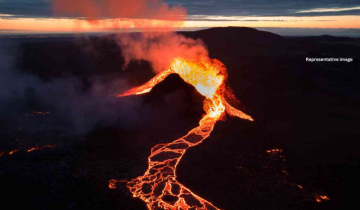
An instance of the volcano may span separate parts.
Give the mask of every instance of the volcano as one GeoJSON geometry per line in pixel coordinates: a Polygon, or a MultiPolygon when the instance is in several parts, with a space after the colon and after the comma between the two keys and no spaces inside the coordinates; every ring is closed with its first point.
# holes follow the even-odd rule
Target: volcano
{"type": "MultiPolygon", "coordinates": [[[[224,88],[231,87],[233,95],[242,102],[225,99],[230,105],[252,117],[254,121],[245,120],[225,114],[219,119],[208,137],[200,144],[188,148],[176,167],[176,183],[193,193],[186,194],[199,199],[191,204],[229,210],[248,209],[325,209],[358,208],[357,195],[353,193],[358,187],[359,165],[358,140],[360,136],[358,131],[360,115],[358,78],[359,74],[359,40],[354,38],[322,37],[284,37],[250,28],[217,28],[191,32],[179,32],[187,37],[200,38],[208,45],[209,57],[218,59],[227,68],[227,77],[224,88]],[[304,58],[314,56],[351,57],[355,60],[350,63],[308,63],[304,58]]],[[[142,61],[130,63],[126,72],[118,70],[124,63],[121,53],[121,49],[113,39],[114,35],[102,37],[92,37],[2,38],[2,42],[13,42],[16,46],[15,66],[23,84],[27,82],[25,75],[31,75],[31,81],[36,77],[41,82],[29,84],[22,98],[7,97],[1,117],[0,183],[6,193],[3,197],[3,205],[15,208],[40,209],[148,209],[147,203],[140,199],[132,197],[137,189],[137,182],[149,168],[149,156],[158,152],[169,151],[167,147],[196,127],[211,107],[206,91],[199,91],[178,74],[172,73],[145,94],[118,97],[114,97],[115,93],[122,95],[133,87],[139,87],[157,76],[151,70],[149,63],[142,61]],[[129,84],[125,87],[99,86],[93,78],[97,77],[109,83],[112,78],[126,79],[129,84]],[[76,79],[76,89],[63,88],[60,83],[70,75],[76,79]],[[107,188],[110,179],[124,180],[114,183],[118,189],[107,188]],[[79,128],[88,128],[85,133],[75,132],[79,128]],[[92,95],[90,91],[100,92],[102,96],[92,95]],[[28,152],[33,148],[43,148],[28,152]]],[[[172,194],[165,195],[163,205],[174,205],[179,201],[175,183],[171,189],[172,194]]],[[[182,196],[188,205],[194,199],[182,196]]],[[[171,190],[165,182],[164,188],[167,194],[171,190]]],[[[165,157],[156,157],[155,161],[161,162],[165,157]]],[[[151,188],[144,187],[147,193],[153,192],[151,188]]],[[[68,79],[65,88],[73,83],[68,79]]],[[[178,145],[169,148],[183,149],[178,145]]]]}
{"type": "MultiPolygon", "coordinates": [[[[189,131],[187,135],[168,144],[158,144],[152,148],[148,161],[149,167],[143,176],[134,179],[127,183],[127,185],[134,196],[140,198],[147,203],[148,209],[218,209],[211,203],[196,195],[176,180],[176,167],[188,148],[196,146],[209,137],[217,121],[221,119],[226,109],[229,115],[252,121],[251,117],[231,106],[225,99],[225,95],[229,95],[225,82],[227,75],[226,69],[220,61],[206,58],[202,58],[196,61],[188,61],[181,58],[176,58],[171,64],[168,70],[163,71],[157,75],[147,83],[141,86],[127,91],[123,94],[119,94],[118,97],[143,94],[150,92],[153,87],[164,80],[167,76],[173,73],[178,74],[186,82],[194,86],[199,93],[206,97],[204,104],[204,110],[206,113],[200,121],[199,126],[189,131]]],[[[116,185],[116,180],[111,180],[109,187],[114,189],[116,185]]],[[[232,100],[235,100],[233,95],[232,100]]]]}

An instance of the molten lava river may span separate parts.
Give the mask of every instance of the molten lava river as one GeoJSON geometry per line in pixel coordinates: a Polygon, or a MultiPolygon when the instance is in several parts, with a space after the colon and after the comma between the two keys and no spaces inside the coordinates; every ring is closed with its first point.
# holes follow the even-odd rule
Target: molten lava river
{"type": "MultiPolygon", "coordinates": [[[[199,126],[191,130],[184,136],[169,143],[158,144],[151,149],[151,153],[148,159],[148,169],[143,175],[129,181],[125,181],[128,188],[135,198],[137,197],[144,201],[149,209],[184,210],[202,210],[219,209],[212,204],[197,195],[176,180],[176,167],[188,148],[196,146],[209,137],[217,121],[223,119],[225,111],[231,116],[235,116],[247,120],[254,121],[251,117],[241,111],[234,108],[225,100],[225,96],[232,95],[225,85],[225,81],[227,78],[227,72],[225,66],[219,61],[215,59],[203,58],[199,60],[186,60],[182,58],[175,58],[168,69],[160,73],[144,85],[129,90],[122,94],[117,95],[117,97],[122,97],[147,93],[157,84],[164,80],[167,76],[174,73],[179,75],[184,81],[194,86],[199,93],[206,97],[204,101],[204,108],[205,114],[199,123],[199,126]]],[[[109,188],[115,188],[117,182],[124,182],[124,181],[110,180],[109,188]]],[[[234,96],[230,99],[236,100],[234,96]]]]}

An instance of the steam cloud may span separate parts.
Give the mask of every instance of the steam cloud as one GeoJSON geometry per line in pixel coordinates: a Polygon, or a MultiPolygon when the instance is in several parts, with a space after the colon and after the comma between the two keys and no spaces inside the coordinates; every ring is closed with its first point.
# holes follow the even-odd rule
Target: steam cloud
{"type": "Polygon", "coordinates": [[[125,60],[125,67],[129,64],[131,60],[144,60],[149,61],[152,65],[153,69],[156,73],[160,72],[169,67],[172,60],[177,57],[181,57],[185,58],[192,59],[196,58],[200,56],[208,56],[208,52],[201,40],[196,40],[189,38],[187,38],[181,35],[168,32],[170,33],[144,33],[137,36],[130,34],[121,34],[117,36],[117,43],[121,46],[122,50],[122,54],[125,60]]]}

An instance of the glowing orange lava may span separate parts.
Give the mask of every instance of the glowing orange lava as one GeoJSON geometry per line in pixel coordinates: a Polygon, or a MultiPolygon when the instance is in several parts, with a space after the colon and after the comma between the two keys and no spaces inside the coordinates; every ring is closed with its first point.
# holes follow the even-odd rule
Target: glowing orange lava
{"type": "Polygon", "coordinates": [[[36,150],[41,150],[45,148],[54,148],[57,146],[55,145],[46,145],[44,146],[38,146],[31,148],[27,150],[28,153],[36,150]]]}
{"type": "Polygon", "coordinates": [[[331,200],[325,195],[320,195],[316,194],[315,196],[315,200],[320,203],[321,202],[324,200],[331,200]]]}
{"type": "MultiPolygon", "coordinates": [[[[46,145],[44,146],[36,146],[26,150],[29,153],[35,151],[41,150],[45,148],[49,148],[53,149],[56,148],[56,145],[46,145]]],[[[6,155],[6,154],[10,155],[14,155],[13,154],[20,151],[19,149],[15,149],[13,150],[12,150],[8,152],[4,151],[0,151],[0,157],[6,155]]]]}
{"type": "Polygon", "coordinates": [[[9,152],[9,155],[11,155],[19,151],[18,149],[14,150],[13,150],[9,152]]]}
{"type": "MultiPolygon", "coordinates": [[[[252,121],[254,120],[250,116],[235,108],[225,101],[225,93],[227,92],[224,81],[227,79],[227,72],[225,67],[220,61],[213,59],[203,58],[199,60],[186,60],[182,58],[173,59],[173,61],[168,69],[160,73],[148,82],[141,86],[129,90],[122,94],[116,95],[120,97],[132,95],[137,95],[150,92],[155,85],[162,81],[169,75],[174,73],[179,75],[184,81],[194,86],[199,93],[206,97],[203,108],[206,113],[200,121],[199,126],[188,132],[188,134],[170,143],[158,144],[151,149],[151,154],[148,159],[148,168],[144,175],[125,182],[133,196],[142,199],[147,205],[148,209],[185,210],[195,209],[202,210],[218,209],[213,204],[198,196],[191,191],[176,180],[176,167],[184,154],[188,148],[198,145],[210,135],[217,121],[221,119],[226,111],[229,115],[252,121]]],[[[110,180],[109,188],[115,188],[117,180],[110,180]]]]}
{"type": "MultiPolygon", "coordinates": [[[[281,149],[272,149],[270,150],[266,150],[266,151],[269,155],[277,157],[282,158],[283,161],[285,161],[285,159],[283,155],[282,156],[283,150],[281,149]]],[[[319,203],[325,200],[331,200],[325,195],[320,195],[319,193],[315,193],[311,195],[314,196],[316,202],[320,202],[319,203]]],[[[284,180],[283,183],[292,185],[297,187],[302,190],[305,188],[301,185],[292,183],[289,183],[284,180]]],[[[283,173],[287,176],[289,176],[289,174],[286,170],[282,170],[283,173]]]]}
{"type": "Polygon", "coordinates": [[[270,150],[266,150],[267,153],[272,154],[282,153],[284,151],[281,149],[272,149],[270,150]]]}

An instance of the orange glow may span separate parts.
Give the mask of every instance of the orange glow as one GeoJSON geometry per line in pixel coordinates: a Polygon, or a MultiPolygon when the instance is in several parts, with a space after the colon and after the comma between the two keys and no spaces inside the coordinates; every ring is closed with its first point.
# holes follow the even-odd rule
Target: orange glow
{"type": "Polygon", "coordinates": [[[186,16],[187,12],[186,8],[179,6],[169,6],[165,1],[161,0],[134,0],[130,1],[126,0],[107,0],[103,1],[83,0],[79,0],[75,1],[71,0],[54,0],[53,5],[54,12],[59,16],[64,15],[72,15],[86,17],[88,21],[92,22],[93,24],[97,24],[97,21],[103,17],[109,17],[114,19],[119,18],[131,18],[135,19],[137,18],[156,19],[160,20],[183,21],[186,16]]]}
{"type": "MultiPolygon", "coordinates": [[[[231,21],[225,20],[232,17],[224,17],[224,20],[208,21],[200,20],[170,20],[135,18],[118,18],[97,20],[96,23],[90,21],[78,19],[56,18],[10,18],[4,19],[0,18],[0,29],[5,30],[14,30],[26,32],[57,32],[61,33],[78,32],[104,32],[119,31],[133,29],[141,29],[164,30],[174,29],[199,28],[221,27],[232,26],[255,27],[272,27],[295,28],[360,28],[360,20],[359,16],[332,16],[310,17],[287,17],[277,16],[275,17],[239,17],[231,21]]],[[[208,17],[202,17],[205,19],[208,17]]],[[[8,33],[10,31],[4,31],[8,33]]]]}
{"type": "Polygon", "coordinates": [[[46,115],[50,113],[48,112],[46,112],[34,111],[33,114],[38,115],[46,115]]]}
{"type": "Polygon", "coordinates": [[[11,155],[19,151],[18,149],[14,150],[13,150],[9,152],[9,155],[11,155]]]}
{"type": "MultiPolygon", "coordinates": [[[[170,143],[158,144],[151,149],[151,154],[148,159],[148,168],[144,175],[129,181],[125,181],[131,193],[145,202],[149,209],[166,209],[170,210],[183,209],[218,209],[213,204],[198,196],[176,180],[176,167],[188,148],[195,146],[201,143],[209,137],[217,121],[221,120],[226,110],[232,116],[236,116],[247,120],[254,121],[251,117],[229,105],[225,100],[224,94],[227,92],[224,83],[227,77],[227,71],[224,65],[216,59],[202,58],[198,60],[186,60],[182,58],[175,58],[168,69],[160,73],[144,85],[129,90],[122,94],[116,95],[119,97],[142,94],[150,91],[157,84],[162,81],[169,75],[173,73],[177,74],[186,82],[194,86],[198,92],[206,98],[203,107],[206,113],[200,121],[199,126],[191,130],[184,136],[170,143]],[[169,197],[173,199],[168,200],[169,197]]],[[[117,180],[110,180],[109,188],[116,188],[117,180]]]]}
{"type": "Polygon", "coordinates": [[[320,195],[316,194],[315,196],[315,200],[320,203],[321,202],[325,200],[331,200],[325,195],[320,195]]]}
{"type": "Polygon", "coordinates": [[[50,112],[46,112],[36,111],[32,112],[34,113],[28,114],[23,114],[26,116],[38,116],[38,115],[42,116],[50,114],[50,112]]]}
{"type": "MultiPolygon", "coordinates": [[[[28,153],[31,152],[38,150],[41,150],[45,148],[49,148],[53,149],[56,148],[56,145],[47,145],[43,146],[36,146],[26,150],[28,153]]],[[[15,153],[21,151],[18,149],[14,149],[16,150],[11,150],[10,152],[0,151],[0,157],[6,154],[13,155],[15,153]]]]}
{"type": "Polygon", "coordinates": [[[85,20],[73,19],[60,19],[50,18],[46,19],[44,18],[40,19],[30,18],[2,19],[0,17],[0,29],[11,30],[15,30],[33,32],[94,32],[127,30],[130,29],[152,29],[167,30],[171,27],[182,27],[184,23],[183,21],[170,21],[166,20],[144,19],[132,19],[126,18],[108,19],[98,20],[96,24],[85,20]]]}
{"type": "MultiPolygon", "coordinates": [[[[286,170],[282,170],[283,173],[287,176],[289,176],[289,174],[286,170]]],[[[302,189],[302,188],[301,187],[301,189],[302,189]]]]}
{"type": "Polygon", "coordinates": [[[292,28],[360,28],[360,17],[355,15],[350,16],[326,16],[304,17],[290,17],[284,16],[262,17],[216,17],[206,16],[202,17],[198,20],[194,19],[185,22],[184,28],[205,27],[205,28],[212,27],[224,27],[228,26],[251,27],[269,27],[292,28]]]}
{"type": "Polygon", "coordinates": [[[38,150],[38,147],[33,147],[35,148],[28,149],[27,152],[31,152],[35,150],[38,150]]]}
{"type": "Polygon", "coordinates": [[[27,150],[28,153],[36,150],[41,150],[45,148],[54,148],[57,146],[55,145],[46,145],[44,146],[38,146],[31,148],[27,150]]]}
{"type": "Polygon", "coordinates": [[[72,1],[74,0],[54,0],[53,5],[53,9],[57,16],[80,16],[85,17],[86,26],[93,30],[110,29],[119,29],[117,28],[128,29],[133,28],[146,30],[156,28],[169,31],[176,27],[182,27],[187,14],[186,8],[179,6],[169,6],[165,1],[159,0],[134,0],[130,1],[126,0],[108,0],[104,1],[82,0],[72,1]],[[107,19],[103,19],[103,17],[110,17],[107,19]]]}
{"type": "Polygon", "coordinates": [[[284,151],[281,149],[272,149],[270,150],[266,150],[267,153],[272,154],[282,153],[284,151]]]}

